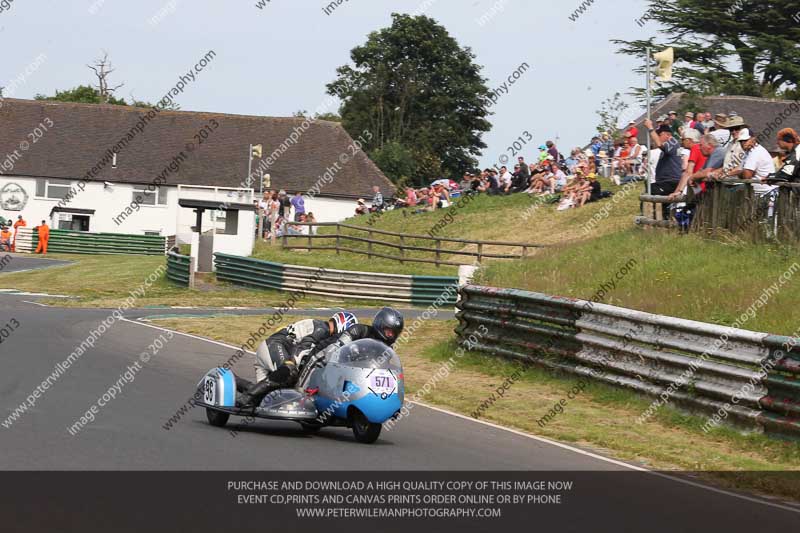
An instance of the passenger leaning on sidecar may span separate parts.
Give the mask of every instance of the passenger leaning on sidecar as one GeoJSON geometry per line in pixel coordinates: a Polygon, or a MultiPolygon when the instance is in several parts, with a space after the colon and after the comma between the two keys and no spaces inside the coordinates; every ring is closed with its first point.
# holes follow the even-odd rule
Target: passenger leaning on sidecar
{"type": "Polygon", "coordinates": [[[238,400],[239,406],[248,406],[257,405],[256,401],[274,390],[293,385],[297,378],[301,357],[313,349],[318,343],[337,336],[351,327],[358,324],[357,318],[350,312],[338,312],[327,321],[307,319],[296,322],[280,330],[261,343],[257,349],[254,365],[256,377],[256,384],[254,384],[237,376],[237,391],[243,393],[238,400]]]}

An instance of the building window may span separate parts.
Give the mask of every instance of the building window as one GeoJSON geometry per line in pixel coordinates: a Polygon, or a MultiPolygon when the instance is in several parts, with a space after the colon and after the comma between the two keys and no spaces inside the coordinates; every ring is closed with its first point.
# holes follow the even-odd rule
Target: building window
{"type": "Polygon", "coordinates": [[[154,191],[152,188],[144,187],[142,189],[134,188],[132,195],[132,201],[137,203],[140,205],[152,206],[159,205],[167,205],[167,190],[157,186],[154,191]]]}
{"type": "Polygon", "coordinates": [[[57,199],[62,199],[66,197],[70,190],[71,186],[71,181],[67,180],[51,179],[43,179],[41,178],[36,180],[36,197],[40,198],[57,199]]]}

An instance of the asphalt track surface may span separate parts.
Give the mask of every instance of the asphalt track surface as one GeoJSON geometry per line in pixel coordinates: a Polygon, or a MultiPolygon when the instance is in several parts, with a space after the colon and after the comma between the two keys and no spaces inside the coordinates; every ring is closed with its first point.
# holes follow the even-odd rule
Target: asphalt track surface
{"type": "Polygon", "coordinates": [[[0,257],[8,255],[12,258],[9,262],[3,262],[0,266],[0,273],[6,273],[17,272],[63,265],[70,263],[67,261],[46,259],[39,257],[30,257],[30,255],[8,254],[4,252],[0,252],[0,257]]]}
{"type": "MultiPolygon", "coordinates": [[[[418,404],[392,431],[384,431],[375,445],[358,445],[347,429],[324,429],[316,435],[306,435],[296,424],[259,421],[249,426],[237,426],[235,418],[225,430],[209,426],[201,409],[191,410],[168,431],[163,426],[190,397],[203,373],[232,357],[236,348],[177,333],[98,414],[95,421],[73,436],[67,431],[119,378],[159,336],[168,335],[162,330],[133,319],[116,323],[24,413],[8,427],[0,427],[0,470],[15,471],[59,470],[204,471],[429,471],[629,471],[643,469],[575,448],[532,437],[418,404]]],[[[60,363],[110,314],[105,310],[47,308],[12,294],[0,294],[0,326],[13,319],[20,325],[0,345],[3,369],[0,373],[0,422],[4,421],[60,363]]],[[[659,474],[644,473],[634,478],[626,477],[627,490],[642,500],[620,502],[613,485],[596,496],[612,505],[646,507],[657,525],[660,520],[675,523],[708,518],[711,508],[718,530],[781,528],[795,531],[800,518],[797,507],[731,493],[659,474]]],[[[252,372],[251,359],[247,356],[233,370],[249,377],[252,372]]]]}

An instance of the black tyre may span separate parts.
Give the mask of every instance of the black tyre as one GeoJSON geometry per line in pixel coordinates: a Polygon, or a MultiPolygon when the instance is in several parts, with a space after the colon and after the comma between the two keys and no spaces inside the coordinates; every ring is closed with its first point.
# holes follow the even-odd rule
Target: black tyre
{"type": "Polygon", "coordinates": [[[219,427],[224,427],[227,423],[230,417],[230,414],[213,410],[211,409],[206,409],[207,418],[209,422],[212,426],[219,427]]]}
{"type": "Polygon", "coordinates": [[[383,425],[369,422],[369,421],[358,409],[352,409],[350,413],[350,419],[354,436],[359,443],[368,444],[372,444],[378,439],[383,425]]]}

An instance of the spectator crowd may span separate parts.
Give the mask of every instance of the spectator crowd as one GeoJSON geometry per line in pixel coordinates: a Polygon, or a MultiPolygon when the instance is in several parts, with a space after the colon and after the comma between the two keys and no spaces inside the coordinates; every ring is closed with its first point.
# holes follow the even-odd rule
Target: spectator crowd
{"type": "MultiPolygon", "coordinates": [[[[773,158],[743,117],[735,112],[713,115],[709,112],[686,112],[681,120],[677,112],[672,111],[653,120],[644,120],[645,135],[650,137],[650,149],[639,141],[642,136],[634,120],[616,135],[604,132],[592,138],[587,148],[573,148],[565,158],[552,140],[540,145],[534,162],[530,163],[521,155],[513,167],[502,166],[467,172],[459,180],[442,178],[425,187],[407,187],[399,191],[396,197],[386,200],[378,186],[373,187],[373,197],[369,205],[363,197],[356,202],[355,215],[374,218],[389,209],[405,209],[412,213],[421,213],[449,207],[464,195],[486,195],[493,196],[525,194],[541,198],[543,202],[557,204],[557,210],[577,209],[611,196],[612,192],[604,191],[599,178],[608,179],[606,183],[621,186],[634,182],[645,182],[642,188],[654,195],[665,196],[674,203],[664,203],[664,216],[674,218],[685,228],[692,220],[694,205],[684,203],[690,189],[697,195],[703,194],[718,180],[737,178],[752,181],[755,191],[766,205],[774,205],[778,182],[800,182],[800,138],[794,129],[781,129],[776,136],[783,156],[773,158]]],[[[315,229],[297,223],[316,223],[314,215],[306,211],[303,195],[298,192],[291,198],[282,190],[267,192],[258,204],[263,217],[262,236],[266,239],[288,235],[307,235],[315,229]]]]}
{"type": "Polygon", "coordinates": [[[683,201],[690,188],[698,196],[713,186],[713,181],[734,179],[751,180],[756,193],[771,210],[780,182],[800,182],[800,138],[795,130],[786,127],[777,133],[777,144],[783,155],[773,158],[743,117],[736,113],[686,112],[681,120],[677,112],[672,111],[654,120],[645,120],[643,125],[650,140],[650,149],[639,142],[641,132],[633,120],[614,137],[609,131],[593,137],[586,149],[574,148],[566,158],[552,140],[541,145],[535,162],[529,163],[521,155],[513,168],[502,166],[466,173],[460,181],[444,178],[422,188],[407,187],[391,202],[385,202],[377,187],[370,207],[363,199],[359,200],[355,215],[366,215],[387,209],[408,208],[421,212],[446,208],[463,195],[497,195],[526,194],[542,197],[544,201],[558,205],[558,210],[579,208],[612,195],[604,191],[598,178],[606,178],[618,186],[650,180],[641,187],[654,195],[668,196],[673,203],[664,205],[664,217],[674,217],[684,228],[690,224],[694,206],[683,201]]]}
{"type": "Polygon", "coordinates": [[[750,180],[758,202],[758,211],[767,216],[771,216],[779,190],[778,183],[800,182],[800,138],[795,130],[787,127],[777,132],[777,144],[781,154],[774,157],[763,144],[762,136],[751,130],[747,120],[736,112],[722,113],[713,116],[709,113],[686,113],[682,122],[674,111],[654,121],[645,120],[644,125],[650,135],[652,148],[648,163],[650,170],[652,195],[666,196],[675,202],[663,206],[664,219],[674,218],[682,228],[687,229],[694,215],[697,197],[705,193],[720,181],[728,180],[727,186],[744,186],[742,180],[750,180]],[[683,202],[691,191],[690,203],[683,202]]]}

